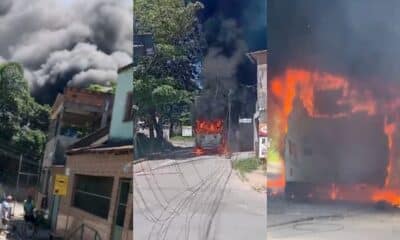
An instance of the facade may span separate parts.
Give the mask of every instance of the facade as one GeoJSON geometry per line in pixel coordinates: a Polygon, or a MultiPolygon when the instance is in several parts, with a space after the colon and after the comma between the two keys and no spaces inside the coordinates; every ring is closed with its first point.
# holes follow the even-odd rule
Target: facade
{"type": "Polygon", "coordinates": [[[254,148],[257,152],[259,157],[266,157],[261,155],[266,154],[266,149],[262,148],[267,145],[266,141],[266,137],[267,115],[267,50],[253,52],[248,54],[248,56],[253,63],[257,64],[257,96],[256,111],[254,117],[254,137],[254,148]],[[261,141],[262,144],[260,144],[260,139],[261,141]]]}
{"type": "Polygon", "coordinates": [[[120,69],[118,76],[118,81],[115,98],[115,104],[113,110],[112,116],[113,120],[111,123],[110,134],[110,138],[114,141],[122,141],[128,139],[132,139],[133,135],[133,126],[132,113],[133,97],[132,99],[133,85],[132,79],[133,73],[133,65],[129,65],[125,67],[120,69]]]}
{"type": "Polygon", "coordinates": [[[133,150],[132,144],[133,134],[132,108],[133,64],[120,68],[117,83],[110,128],[102,128],[72,145],[68,151],[67,160],[64,172],[68,177],[68,185],[67,194],[61,198],[55,231],[59,235],[66,237],[72,237],[79,233],[84,228],[84,239],[93,239],[96,234],[105,240],[125,240],[133,238],[133,209],[132,176],[133,150]]]}
{"type": "Polygon", "coordinates": [[[102,239],[109,240],[129,240],[133,238],[132,227],[133,210],[132,180],[132,172],[127,167],[133,158],[132,149],[132,145],[112,147],[104,146],[74,149],[69,152],[67,163],[67,167],[69,174],[69,181],[67,195],[61,199],[60,208],[58,215],[56,231],[62,235],[73,236],[81,232],[74,230],[83,225],[85,229],[84,239],[94,239],[93,236],[97,233],[102,239]]]}
{"type": "Polygon", "coordinates": [[[109,123],[111,118],[111,113],[113,102],[113,97],[111,94],[99,93],[77,88],[66,88],[63,94],[58,95],[52,107],[50,115],[50,123],[48,135],[48,141],[45,147],[45,151],[42,163],[40,185],[37,197],[37,205],[44,209],[50,210],[50,218],[53,223],[57,213],[56,209],[48,208],[53,205],[53,196],[51,188],[54,184],[54,175],[60,171],[58,169],[65,167],[66,160],[66,150],[81,138],[97,130],[97,129],[106,127],[109,123]]]}

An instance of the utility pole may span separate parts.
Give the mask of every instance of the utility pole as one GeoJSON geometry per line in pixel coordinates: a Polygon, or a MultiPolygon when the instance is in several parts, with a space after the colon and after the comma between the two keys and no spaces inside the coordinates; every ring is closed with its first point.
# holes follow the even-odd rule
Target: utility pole
{"type": "Polygon", "coordinates": [[[23,155],[21,153],[20,157],[19,162],[18,172],[16,186],[16,191],[19,192],[20,178],[20,177],[22,166],[23,155]]]}
{"type": "Polygon", "coordinates": [[[232,91],[233,90],[229,89],[228,96],[228,134],[227,139],[228,147],[228,151],[229,157],[231,154],[231,97],[232,91]]]}
{"type": "Polygon", "coordinates": [[[139,157],[139,155],[137,141],[137,112],[139,109],[137,105],[133,105],[132,107],[133,119],[133,145],[134,147],[133,151],[134,155],[134,160],[137,160],[139,157]]]}

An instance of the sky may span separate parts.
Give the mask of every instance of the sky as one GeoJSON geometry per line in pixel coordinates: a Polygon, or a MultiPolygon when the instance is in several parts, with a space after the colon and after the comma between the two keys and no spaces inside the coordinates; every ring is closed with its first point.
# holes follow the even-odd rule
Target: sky
{"type": "Polygon", "coordinates": [[[132,2],[128,0],[38,0],[32,1],[27,5],[25,0],[0,0],[0,62],[11,61],[22,64],[27,79],[33,96],[41,103],[52,104],[57,94],[67,86],[76,86],[85,87],[92,83],[107,85],[116,80],[118,68],[129,64],[132,60],[132,23],[133,19],[132,12],[132,2]]]}

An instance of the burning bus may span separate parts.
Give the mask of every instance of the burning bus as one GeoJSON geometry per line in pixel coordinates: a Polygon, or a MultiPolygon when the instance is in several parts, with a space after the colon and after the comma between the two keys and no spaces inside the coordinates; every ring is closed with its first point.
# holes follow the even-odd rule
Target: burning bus
{"type": "MultiPolygon", "coordinates": [[[[274,152],[269,150],[269,161],[274,160],[283,166],[275,179],[268,179],[268,188],[274,187],[278,188],[290,198],[325,199],[364,202],[377,202],[384,201],[400,207],[400,164],[399,160],[400,150],[398,146],[400,139],[400,97],[396,94],[377,100],[370,90],[350,84],[349,80],[341,76],[320,72],[289,68],[282,74],[271,79],[270,88],[271,93],[268,103],[270,111],[269,118],[271,125],[271,145],[274,152]]],[[[394,93],[398,92],[397,88],[393,88],[394,93]]]]}
{"type": "Polygon", "coordinates": [[[207,120],[197,119],[195,125],[195,144],[197,148],[200,148],[206,150],[217,150],[223,143],[223,120],[219,119],[213,120],[207,120]]]}
{"type": "Polygon", "coordinates": [[[204,95],[196,96],[192,111],[193,120],[194,124],[195,142],[195,154],[212,153],[221,153],[225,149],[225,145],[226,113],[225,104],[223,98],[219,98],[215,97],[213,98],[206,94],[202,94],[204,95]]]}
{"type": "Polygon", "coordinates": [[[291,115],[289,116],[288,129],[285,139],[284,156],[286,166],[285,170],[286,182],[286,187],[285,191],[288,196],[303,198],[313,194],[329,196],[332,186],[357,186],[364,184],[378,188],[384,186],[388,156],[387,138],[383,130],[384,119],[380,116],[371,116],[361,113],[335,118],[311,118],[300,101],[295,101],[291,115]]]}

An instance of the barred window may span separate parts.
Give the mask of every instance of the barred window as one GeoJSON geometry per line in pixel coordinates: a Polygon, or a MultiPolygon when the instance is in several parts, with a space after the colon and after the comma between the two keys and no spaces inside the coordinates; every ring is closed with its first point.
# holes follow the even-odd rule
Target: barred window
{"type": "Polygon", "coordinates": [[[105,219],[107,219],[109,211],[113,184],[113,177],[102,177],[82,175],[75,175],[75,185],[73,199],[73,206],[87,212],[105,219]]]}

